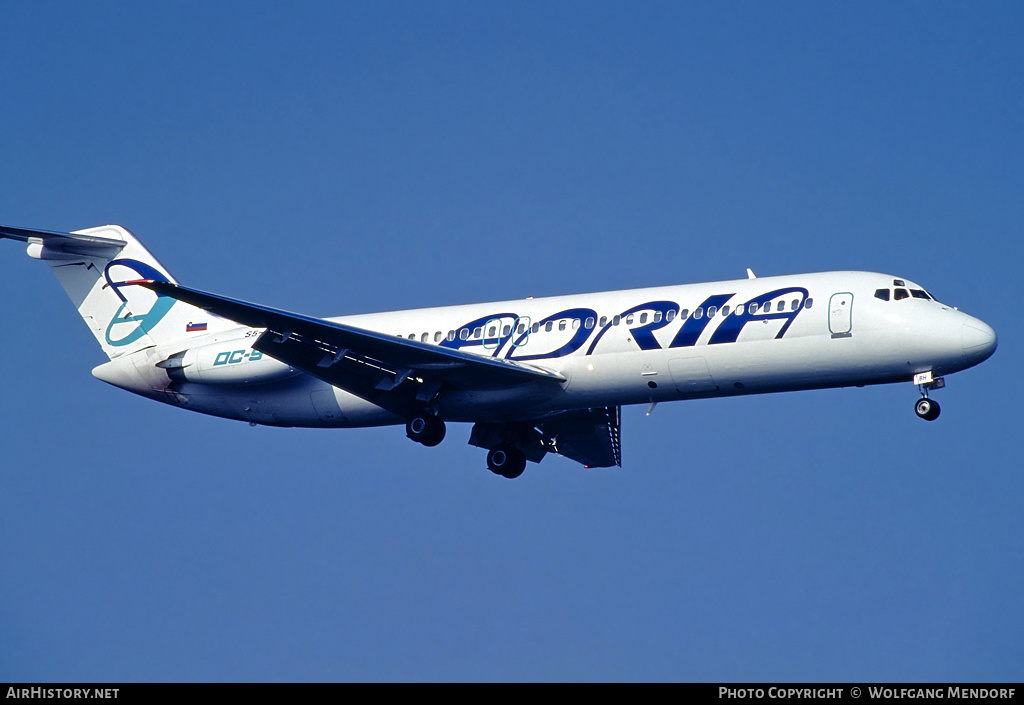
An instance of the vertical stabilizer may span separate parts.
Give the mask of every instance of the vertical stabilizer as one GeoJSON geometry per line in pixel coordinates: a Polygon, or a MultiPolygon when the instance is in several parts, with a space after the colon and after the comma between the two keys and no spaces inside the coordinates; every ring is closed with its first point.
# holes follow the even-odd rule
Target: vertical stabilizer
{"type": "Polygon", "coordinates": [[[160,344],[208,332],[237,327],[236,323],[215,316],[203,310],[155,293],[132,283],[141,280],[176,282],[165,269],[129,231],[115,224],[67,233],[61,233],[0,227],[0,236],[27,242],[29,256],[47,262],[105,353],[112,359],[160,344]]]}

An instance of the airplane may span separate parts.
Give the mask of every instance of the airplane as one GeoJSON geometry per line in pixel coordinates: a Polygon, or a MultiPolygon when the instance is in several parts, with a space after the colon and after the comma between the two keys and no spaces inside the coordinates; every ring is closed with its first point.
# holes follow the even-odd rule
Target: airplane
{"type": "Polygon", "coordinates": [[[469,444],[485,449],[490,471],[509,479],[521,476],[527,464],[555,453],[589,467],[621,467],[620,410],[623,405],[647,404],[649,414],[659,402],[913,381],[920,391],[914,410],[921,419],[936,420],[941,408],[928,392],[944,387],[944,377],[986,361],[998,347],[995,331],[982,321],[937,301],[926,289],[902,277],[868,272],[842,271],[757,278],[748,268],[746,279],[324,318],[292,313],[181,286],[127,229],[111,224],[67,233],[0,226],[0,237],[27,243],[27,255],[48,264],[110,360],[91,370],[98,379],[144,397],[197,412],[266,426],[344,428],[404,424],[408,438],[428,447],[440,444],[450,423],[472,423],[469,444]]]}

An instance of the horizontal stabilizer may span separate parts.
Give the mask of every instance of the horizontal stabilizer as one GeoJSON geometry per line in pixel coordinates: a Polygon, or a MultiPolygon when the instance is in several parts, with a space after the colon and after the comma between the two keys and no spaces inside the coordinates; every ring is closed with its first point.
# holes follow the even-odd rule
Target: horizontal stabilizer
{"type": "MultiPolygon", "coordinates": [[[[44,253],[53,255],[57,254],[76,255],[91,257],[112,257],[128,244],[125,240],[99,237],[72,233],[64,233],[7,226],[0,226],[0,237],[21,241],[31,245],[42,245],[44,253]]],[[[46,259],[46,255],[39,258],[46,259]]]]}

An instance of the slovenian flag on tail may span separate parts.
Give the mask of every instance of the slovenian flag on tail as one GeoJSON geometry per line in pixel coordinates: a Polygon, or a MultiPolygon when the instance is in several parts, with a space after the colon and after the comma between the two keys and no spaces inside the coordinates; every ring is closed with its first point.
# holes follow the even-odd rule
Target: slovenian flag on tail
{"type": "Polygon", "coordinates": [[[199,323],[195,323],[189,322],[186,326],[186,332],[203,332],[207,330],[207,322],[199,323]]]}

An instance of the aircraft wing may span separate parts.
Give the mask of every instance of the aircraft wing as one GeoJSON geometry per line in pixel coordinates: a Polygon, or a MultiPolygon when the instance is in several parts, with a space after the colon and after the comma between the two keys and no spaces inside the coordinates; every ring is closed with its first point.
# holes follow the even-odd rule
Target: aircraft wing
{"type": "Polygon", "coordinates": [[[313,317],[288,312],[167,283],[148,281],[135,282],[161,295],[168,296],[245,325],[266,330],[253,344],[253,348],[395,413],[405,415],[419,409],[444,387],[460,389],[490,389],[537,382],[557,383],[565,380],[558,373],[531,365],[442,347],[313,317]]]}
{"type": "Polygon", "coordinates": [[[621,466],[620,421],[620,407],[600,408],[565,412],[545,419],[539,423],[543,435],[549,439],[549,450],[582,464],[586,467],[604,467],[621,466]]]}

